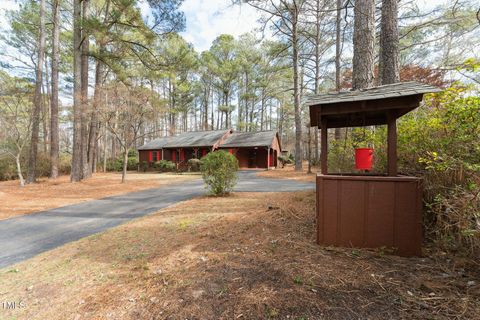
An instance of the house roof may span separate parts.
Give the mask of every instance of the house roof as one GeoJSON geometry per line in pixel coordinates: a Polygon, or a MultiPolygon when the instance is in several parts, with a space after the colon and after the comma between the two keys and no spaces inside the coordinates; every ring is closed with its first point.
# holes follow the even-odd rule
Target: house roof
{"type": "Polygon", "coordinates": [[[170,140],[175,137],[162,137],[153,140],[138,148],[138,150],[153,150],[160,149],[164,148],[167,143],[170,140]]]}
{"type": "Polygon", "coordinates": [[[275,137],[277,133],[274,131],[261,131],[259,132],[236,132],[231,134],[220,147],[262,147],[266,146],[267,147],[271,146],[275,137]]]}
{"type": "Polygon", "coordinates": [[[231,130],[221,130],[203,131],[185,132],[174,137],[164,145],[165,148],[186,147],[201,147],[212,146],[216,143],[226,134],[231,130]]]}
{"type": "Polygon", "coordinates": [[[214,130],[212,131],[205,131],[185,132],[175,136],[167,137],[163,137],[153,140],[138,148],[138,150],[153,150],[165,148],[195,147],[211,147],[221,139],[229,130],[214,130]]]}
{"type": "Polygon", "coordinates": [[[418,107],[425,93],[441,92],[440,88],[416,82],[403,82],[364,89],[360,90],[329,93],[309,97],[306,102],[310,110],[310,122],[311,126],[322,126],[322,122],[329,128],[364,126],[386,124],[389,118],[398,118],[418,107]]]}
{"type": "Polygon", "coordinates": [[[206,147],[212,147],[216,144],[221,143],[217,146],[221,148],[225,147],[229,148],[240,147],[271,147],[273,142],[277,134],[275,131],[245,132],[236,132],[226,135],[232,130],[217,130],[215,131],[204,131],[188,132],[182,133],[176,136],[168,137],[163,137],[153,140],[138,148],[138,150],[156,150],[165,148],[206,147]],[[225,140],[221,141],[225,136],[226,136],[225,140]]]}

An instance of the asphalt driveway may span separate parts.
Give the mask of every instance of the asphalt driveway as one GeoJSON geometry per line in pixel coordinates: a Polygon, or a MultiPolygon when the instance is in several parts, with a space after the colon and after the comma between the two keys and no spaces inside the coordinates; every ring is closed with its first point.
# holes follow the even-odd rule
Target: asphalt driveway
{"type": "MultiPolygon", "coordinates": [[[[165,207],[205,194],[203,180],[192,181],[105,198],[76,204],[0,221],[0,268],[25,260],[45,251],[55,248],[64,244],[105,230],[139,217],[154,213],[165,207]]],[[[314,189],[314,183],[300,182],[292,180],[262,178],[256,175],[256,171],[241,171],[239,175],[239,179],[235,192],[287,192],[314,189]]]]}

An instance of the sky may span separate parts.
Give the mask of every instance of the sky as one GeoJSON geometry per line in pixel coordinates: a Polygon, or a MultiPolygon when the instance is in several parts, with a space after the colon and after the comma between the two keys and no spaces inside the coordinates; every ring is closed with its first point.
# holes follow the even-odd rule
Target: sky
{"type": "Polygon", "coordinates": [[[260,13],[249,5],[231,5],[231,0],[185,0],[181,8],[185,13],[187,22],[186,32],[181,35],[199,51],[208,50],[213,40],[219,35],[224,33],[233,35],[235,37],[253,30],[257,27],[256,21],[260,18],[260,13]]]}
{"type": "MultiPolygon", "coordinates": [[[[252,31],[258,27],[257,21],[260,17],[261,13],[253,8],[245,4],[241,5],[232,5],[232,0],[185,0],[180,9],[185,13],[187,22],[186,31],[181,33],[184,38],[189,42],[193,44],[197,51],[201,51],[208,50],[213,40],[222,33],[230,34],[236,37],[242,34],[252,31]]],[[[8,26],[3,9],[14,9],[18,8],[19,0],[0,0],[0,25],[2,29],[8,26]]],[[[432,7],[438,4],[444,3],[449,0],[418,0],[417,3],[423,7],[432,7]]]]}

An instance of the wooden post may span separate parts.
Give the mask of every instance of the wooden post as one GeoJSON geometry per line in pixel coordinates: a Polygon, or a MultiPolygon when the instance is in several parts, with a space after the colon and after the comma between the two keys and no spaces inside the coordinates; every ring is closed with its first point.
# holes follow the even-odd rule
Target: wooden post
{"type": "Polygon", "coordinates": [[[161,152],[161,160],[164,160],[164,150],[162,147],[161,152]]]}
{"type": "Polygon", "coordinates": [[[326,119],[322,117],[321,120],[321,174],[325,175],[328,174],[328,136],[327,123],[326,119]]]}
{"type": "Polygon", "coordinates": [[[266,149],[268,150],[267,155],[267,170],[269,170],[270,164],[270,148],[266,149]]]}
{"type": "Polygon", "coordinates": [[[397,135],[396,118],[392,114],[388,114],[387,123],[387,145],[388,153],[387,151],[388,158],[387,156],[388,168],[388,176],[397,176],[398,173],[397,168],[397,135]]]}

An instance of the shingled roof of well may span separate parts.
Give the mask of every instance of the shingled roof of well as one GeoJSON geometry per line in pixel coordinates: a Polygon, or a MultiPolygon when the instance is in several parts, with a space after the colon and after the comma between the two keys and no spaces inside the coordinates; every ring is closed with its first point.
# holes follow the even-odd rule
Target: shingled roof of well
{"type": "Polygon", "coordinates": [[[429,85],[413,81],[411,82],[402,82],[358,90],[334,92],[311,96],[306,99],[305,103],[309,106],[329,104],[358,101],[374,100],[399,97],[429,93],[442,91],[439,88],[429,85]]]}
{"type": "Polygon", "coordinates": [[[262,131],[258,132],[235,132],[230,135],[220,147],[261,147],[272,146],[273,140],[276,135],[276,131],[262,131]]]}

